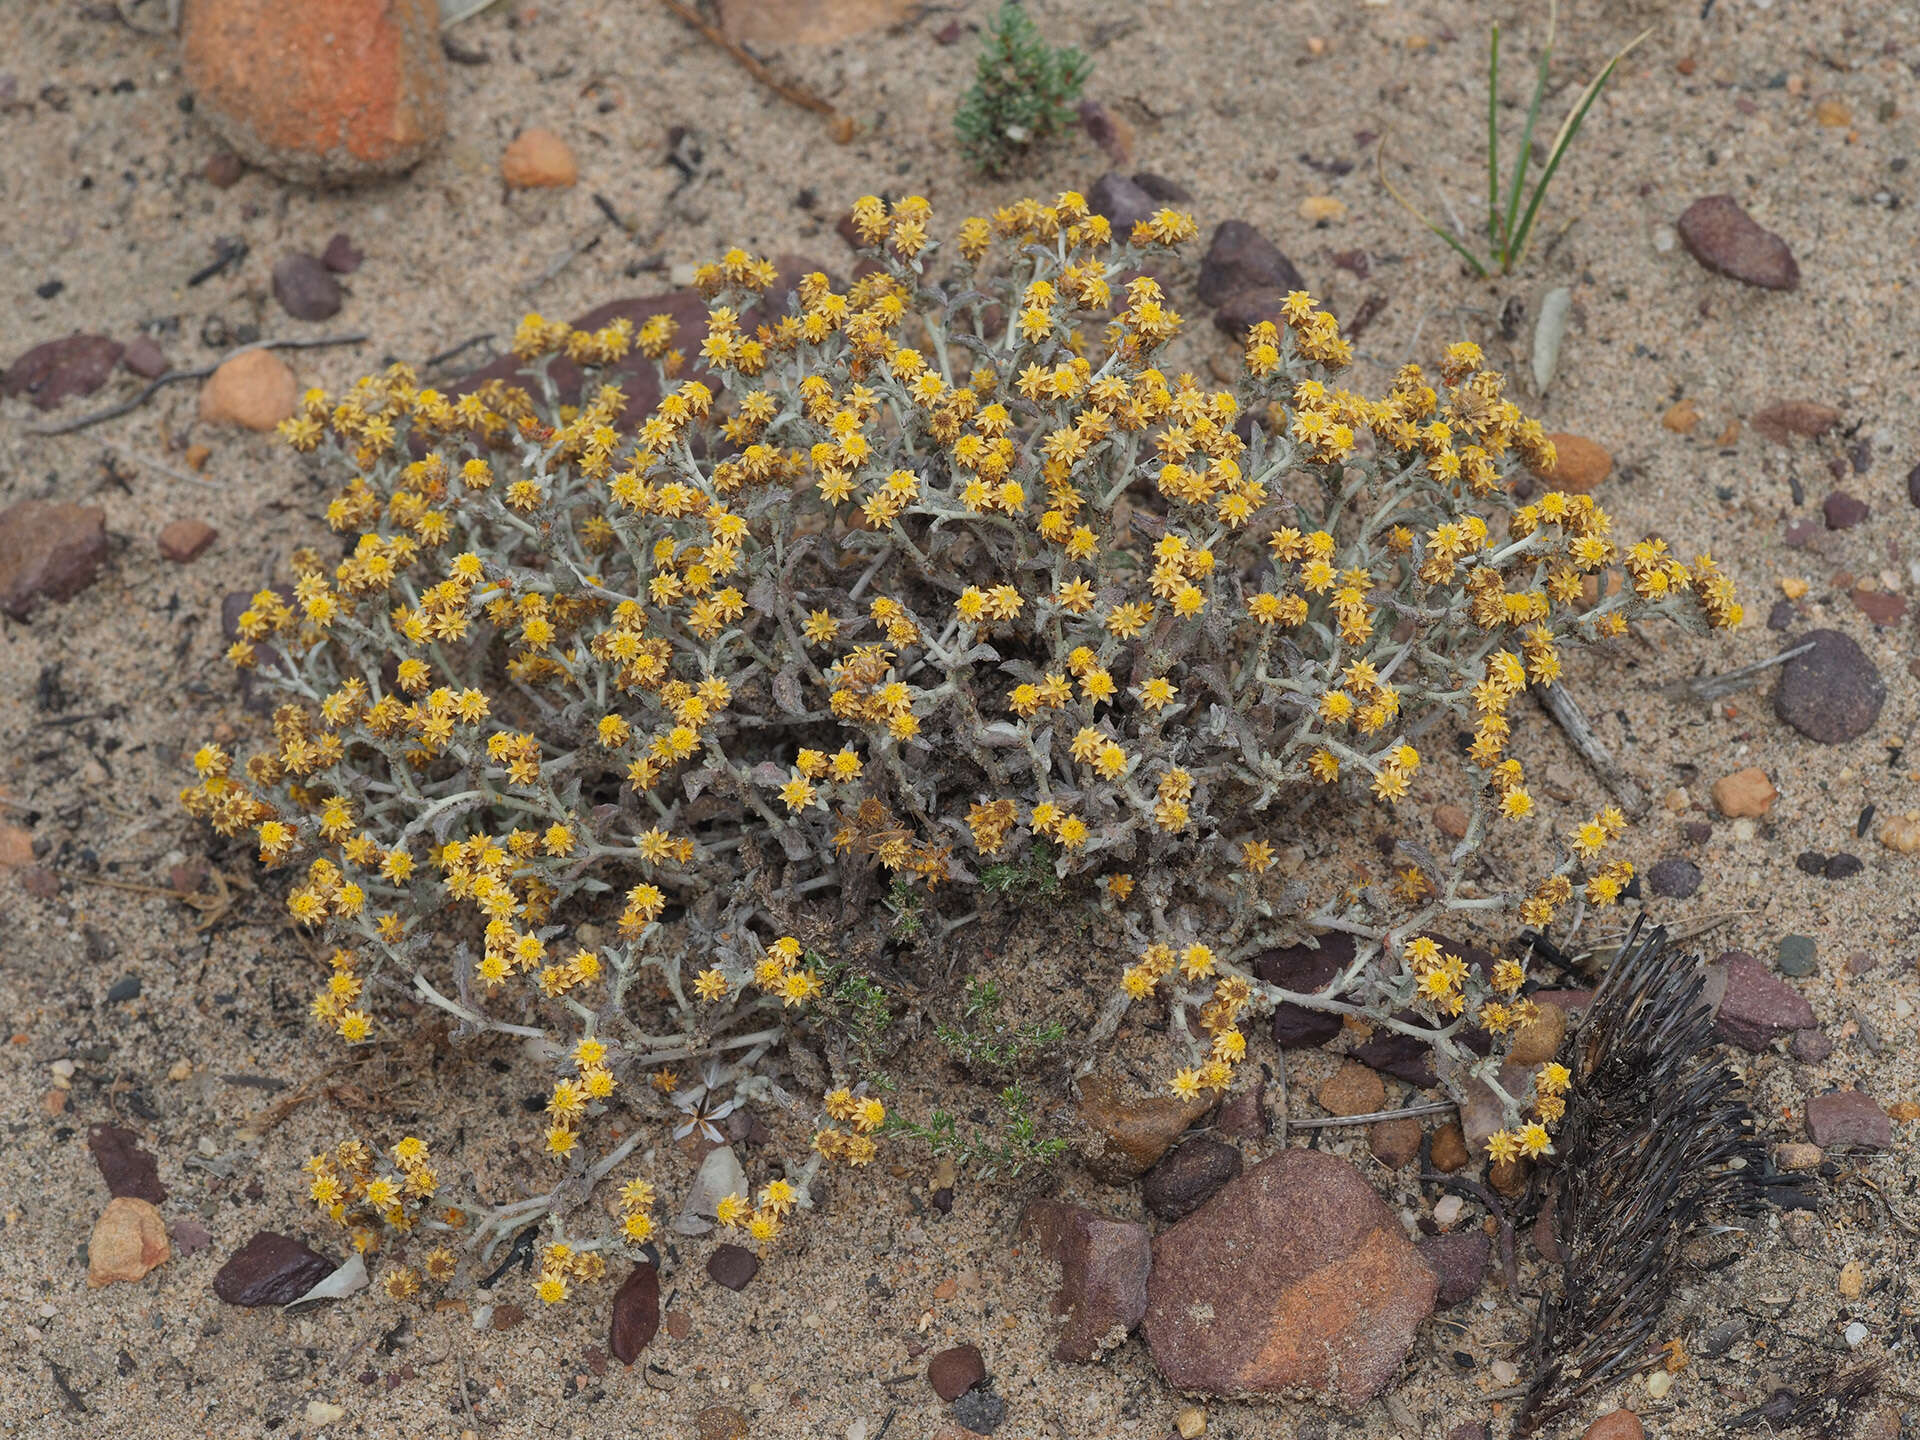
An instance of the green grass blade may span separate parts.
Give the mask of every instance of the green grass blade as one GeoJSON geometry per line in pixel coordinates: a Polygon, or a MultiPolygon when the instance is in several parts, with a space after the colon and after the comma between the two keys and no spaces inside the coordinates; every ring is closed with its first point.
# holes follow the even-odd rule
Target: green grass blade
{"type": "Polygon", "coordinates": [[[1499,27],[1496,21],[1492,26],[1490,34],[1488,87],[1488,139],[1487,162],[1488,186],[1488,235],[1490,247],[1496,250],[1500,247],[1499,220],[1498,91],[1499,27]]]}
{"type": "Polygon", "coordinates": [[[1543,101],[1547,84],[1551,49],[1550,44],[1543,52],[1538,64],[1536,84],[1514,165],[1502,236],[1497,245],[1496,258],[1504,271],[1509,268],[1513,253],[1513,237],[1530,156],[1532,138],[1543,101]]]}
{"type": "Polygon", "coordinates": [[[1518,231],[1513,237],[1515,251],[1514,264],[1524,260],[1535,219],[1551,181],[1590,108],[1602,92],[1619,63],[1653,32],[1649,29],[1641,33],[1615,54],[1584,90],[1557,135],[1518,231]]]}

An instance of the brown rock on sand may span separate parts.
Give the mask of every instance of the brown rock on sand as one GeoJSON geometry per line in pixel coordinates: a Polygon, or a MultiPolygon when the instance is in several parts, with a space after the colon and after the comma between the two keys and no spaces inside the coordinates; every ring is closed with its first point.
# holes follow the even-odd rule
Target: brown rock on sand
{"type": "Polygon", "coordinates": [[[235,356],[221,364],[203,385],[199,399],[199,418],[210,423],[228,423],[258,431],[269,431],[293,414],[298,395],[298,384],[290,368],[269,350],[251,350],[235,356]]]}
{"type": "Polygon", "coordinates": [[[1313,1394],[1355,1410],[1382,1391],[1396,1374],[1436,1300],[1438,1277],[1403,1233],[1398,1219],[1350,1162],[1322,1152],[1294,1149],[1275,1155],[1223,1188],[1212,1200],[1155,1239],[1144,1329],[1154,1361],[1175,1388],[1227,1396],[1313,1394]]]}
{"type": "Polygon", "coordinates": [[[329,0],[324,4],[296,4],[278,0],[194,0],[186,8],[180,34],[183,73],[197,100],[196,111],[243,159],[296,182],[346,183],[404,172],[420,161],[445,133],[447,73],[435,0],[329,0]]]}

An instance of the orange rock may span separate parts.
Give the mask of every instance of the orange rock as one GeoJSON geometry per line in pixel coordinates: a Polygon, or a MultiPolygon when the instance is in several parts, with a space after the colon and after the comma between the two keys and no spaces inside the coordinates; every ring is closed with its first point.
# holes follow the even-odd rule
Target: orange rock
{"type": "Polygon", "coordinates": [[[218,538],[218,532],[211,526],[200,520],[187,518],[171,522],[161,530],[157,538],[158,548],[163,557],[176,563],[186,564],[197,558],[218,538]]]}
{"type": "Polygon", "coordinates": [[[1585,437],[1563,432],[1547,436],[1556,449],[1556,460],[1551,472],[1535,470],[1535,474],[1555,488],[1569,493],[1582,494],[1588,493],[1611,473],[1612,457],[1604,447],[1585,437]]]}
{"type": "Polygon", "coordinates": [[[445,133],[447,77],[436,0],[328,0],[323,4],[289,4],[282,0],[192,0],[181,26],[182,73],[196,96],[196,111],[246,160],[295,181],[347,182],[403,172],[423,158],[445,133]]]}
{"type": "Polygon", "coordinates": [[[1354,1115],[1374,1113],[1385,1108],[1385,1085],[1378,1073],[1359,1062],[1348,1060],[1330,1077],[1318,1087],[1314,1098],[1333,1115],[1354,1115]]]}
{"type": "Polygon", "coordinates": [[[1630,1411],[1625,1409],[1612,1411],[1599,1417],[1589,1425],[1583,1433],[1582,1440],[1645,1440],[1645,1429],[1639,1417],[1630,1411]]]}
{"type": "Polygon", "coordinates": [[[1469,824],[1469,816],[1462,807],[1450,804],[1444,804],[1434,808],[1431,818],[1435,826],[1443,835],[1456,840],[1465,837],[1469,824]]]}
{"type": "Polygon", "coordinates": [[[1760,817],[1769,813],[1778,792],[1764,771],[1756,767],[1749,767],[1719,779],[1712,785],[1712,795],[1716,806],[1727,818],[1760,817]]]}
{"type": "Polygon", "coordinates": [[[204,385],[199,398],[199,418],[210,423],[229,423],[259,431],[271,430],[281,421],[292,416],[298,396],[297,382],[290,368],[269,350],[252,350],[235,356],[220,365],[204,385]]]}
{"type": "Polygon", "coordinates": [[[1435,1168],[1444,1173],[1452,1173],[1464,1167],[1470,1159],[1465,1143],[1463,1131],[1459,1123],[1450,1121],[1435,1132],[1430,1154],[1435,1168]]]}
{"type": "Polygon", "coordinates": [[[93,1230],[88,1246],[88,1285],[94,1289],[112,1283],[135,1283],[170,1257],[170,1248],[160,1211],[150,1202],[129,1196],[112,1198],[93,1230]]]}
{"type": "Polygon", "coordinates": [[[502,178],[510,188],[567,188],[577,183],[578,169],[571,150],[559,136],[550,130],[536,128],[522,132],[507,148],[500,163],[502,178]]]}
{"type": "Polygon", "coordinates": [[[1814,114],[1817,122],[1824,127],[1835,128],[1842,128],[1852,124],[1852,114],[1849,106],[1842,100],[1835,98],[1828,98],[1815,103],[1814,114]]]}
{"type": "Polygon", "coordinates": [[[1691,398],[1686,398],[1676,403],[1663,415],[1662,424],[1668,430],[1681,434],[1690,434],[1697,426],[1701,417],[1691,398]]]}

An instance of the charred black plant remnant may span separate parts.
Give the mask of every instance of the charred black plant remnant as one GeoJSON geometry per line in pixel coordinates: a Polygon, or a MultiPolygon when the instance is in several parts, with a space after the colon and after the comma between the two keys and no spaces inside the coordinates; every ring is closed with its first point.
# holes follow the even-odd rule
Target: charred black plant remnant
{"type": "Polygon", "coordinates": [[[1711,1051],[1713,1012],[1702,993],[1706,973],[1695,958],[1672,950],[1664,927],[1644,931],[1642,918],[1601,984],[1566,1060],[1575,1075],[1557,1145],[1553,1231],[1565,1259],[1542,1301],[1533,1339],[1534,1375],[1516,1421],[1516,1434],[1530,1434],[1595,1390],[1642,1368],[1678,1278],[1681,1247],[1715,1213],[1755,1214],[1767,1204],[1764,1147],[1734,1075],[1711,1051]]]}

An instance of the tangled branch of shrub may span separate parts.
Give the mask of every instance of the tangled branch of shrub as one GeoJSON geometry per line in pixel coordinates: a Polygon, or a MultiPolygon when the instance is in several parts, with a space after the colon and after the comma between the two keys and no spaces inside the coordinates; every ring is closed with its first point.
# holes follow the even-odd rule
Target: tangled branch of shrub
{"type": "MultiPolygon", "coordinates": [[[[230,656],[283,694],[272,747],[241,764],[209,745],[185,804],[224,833],[254,832],[263,864],[297,868],[291,912],[339,946],[313,1016],[351,1043],[371,1034],[381,991],[438,1005],[471,1032],[524,1036],[555,1067],[545,1144],[561,1179],[482,1225],[486,1239],[545,1215],[570,1257],[546,1276],[651,1233],[652,1188],[633,1180],[624,1230],[584,1240],[564,1233],[638,1137],[590,1160],[594,1127],[610,1111],[664,1114],[684,1133],[749,1098],[796,1110],[781,1042],[827,1003],[821,955],[836,948],[807,906],[832,890],[856,913],[890,886],[951,928],[986,867],[1015,860],[1098,885],[1138,949],[1090,1042],[1104,1043],[1126,1003],[1161,996],[1190,1060],[1171,1081],[1183,1093],[1225,1089],[1246,1047],[1240,1022],[1288,999],[1420,1036],[1464,1065],[1463,1027],[1506,1033],[1532,1014],[1519,964],[1472,970],[1425,933],[1439,915],[1513,905],[1542,929],[1566,906],[1612,901],[1632,867],[1598,859],[1625,824],[1611,809],[1574,832],[1561,863],[1520,895],[1479,893],[1460,869],[1495,825],[1527,821],[1534,805],[1508,745],[1510,707],[1527,687],[1555,684],[1565,652],[1651,616],[1722,628],[1740,620],[1729,583],[1707,556],[1683,563],[1655,539],[1622,549],[1591,498],[1554,493],[1513,509],[1502,478],[1517,457],[1547,467],[1552,448],[1468,342],[1449,346],[1437,377],[1407,365],[1378,399],[1339,386],[1351,347],[1305,293],[1246,336],[1243,379],[1217,391],[1155,363],[1183,322],[1144,265],[1195,235],[1191,217],[1162,210],[1119,243],[1076,193],[964,221],[951,248],[933,242],[924,200],[858,201],[853,222],[881,267],[842,291],[810,274],[764,326],[739,318],[774,282],[773,267],[735,251],[697,275],[712,306],[693,378],[667,318],[585,333],[529,315],[515,338],[525,380],[449,399],[399,365],[337,397],[310,392],[285,437],[351,472],[327,519],[357,541],[337,564],[301,551],[292,602],[258,594],[230,656]],[[1274,867],[1287,807],[1341,791],[1399,802],[1422,764],[1420,726],[1445,714],[1472,718],[1472,823],[1449,864],[1405,870],[1392,898],[1365,889],[1304,918],[1274,867]],[[1243,962],[1305,919],[1361,936],[1352,964],[1321,993],[1301,996],[1255,979],[1243,962]],[[602,366],[639,347],[672,388],[632,430],[617,386],[563,406],[548,372],[555,356],[602,366]]],[[[771,1240],[824,1160],[864,1164],[886,1114],[841,1055],[806,1161],[755,1202],[731,1195],[720,1216],[771,1240]]],[[[1507,1101],[1494,1158],[1545,1150],[1565,1072],[1507,1101]]]]}

